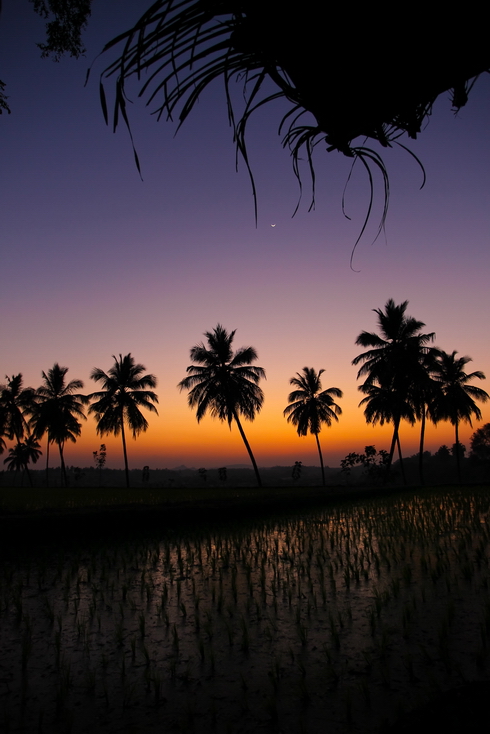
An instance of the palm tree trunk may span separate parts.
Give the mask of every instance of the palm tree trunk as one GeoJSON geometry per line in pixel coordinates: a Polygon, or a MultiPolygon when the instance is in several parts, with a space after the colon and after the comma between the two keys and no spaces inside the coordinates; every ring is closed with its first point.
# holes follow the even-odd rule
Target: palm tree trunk
{"type": "Polygon", "coordinates": [[[459,441],[459,423],[456,418],[455,425],[455,442],[456,440],[455,449],[457,467],[457,471],[458,481],[460,485],[462,481],[461,474],[460,458],[459,441]]]}
{"type": "Polygon", "coordinates": [[[400,468],[402,476],[404,487],[407,484],[406,479],[404,468],[403,459],[401,451],[401,446],[399,437],[399,433],[397,436],[397,442],[398,452],[400,464],[400,468]]]}
{"type": "Polygon", "coordinates": [[[324,487],[326,486],[325,479],[324,465],[323,460],[322,453],[318,436],[318,434],[315,434],[316,441],[319,454],[321,467],[322,477],[322,484],[324,487]]]}
{"type": "Polygon", "coordinates": [[[124,426],[124,420],[122,417],[121,424],[121,429],[123,449],[125,467],[126,487],[128,488],[130,487],[129,476],[128,462],[127,453],[125,433],[124,426]]]}
{"type": "Polygon", "coordinates": [[[424,405],[422,410],[421,421],[421,429],[419,451],[419,475],[421,486],[425,486],[425,481],[423,467],[423,455],[425,434],[426,416],[426,410],[424,405]]]}
{"type": "Polygon", "coordinates": [[[393,459],[393,457],[398,437],[398,433],[400,418],[396,418],[394,424],[394,430],[390,450],[388,461],[386,468],[385,483],[387,483],[389,476],[393,459]]]}
{"type": "Polygon", "coordinates": [[[49,485],[49,449],[50,445],[49,432],[48,433],[47,445],[46,458],[46,487],[50,486],[49,485]]]}
{"type": "Polygon", "coordinates": [[[262,484],[258,468],[253,454],[249,443],[246,437],[240,422],[237,412],[233,410],[233,416],[237,424],[240,433],[246,447],[254,469],[257,481],[259,487],[262,488],[262,484]]]}
{"type": "Polygon", "coordinates": [[[64,488],[68,487],[68,481],[64,459],[62,442],[60,441],[58,442],[60,457],[61,465],[62,481],[64,488]]]}

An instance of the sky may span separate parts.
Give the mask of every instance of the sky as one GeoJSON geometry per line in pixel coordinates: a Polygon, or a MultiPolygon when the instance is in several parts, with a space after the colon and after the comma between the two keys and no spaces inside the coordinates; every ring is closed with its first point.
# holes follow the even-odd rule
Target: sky
{"type": "MultiPolygon", "coordinates": [[[[346,191],[347,220],[340,204],[351,166],[348,159],[319,145],[315,153],[316,207],[309,212],[311,193],[305,168],[303,199],[294,217],[299,192],[288,151],[283,149],[277,127],[288,106],[279,102],[266,106],[251,119],[247,142],[258,193],[258,218],[255,222],[252,192],[245,164],[236,162],[222,83],[208,88],[178,133],[176,122],[159,121],[134,93],[129,112],[143,179],[135,167],[130,140],[123,125],[115,134],[105,125],[99,101],[98,76],[112,57],[97,58],[105,42],[135,23],[143,5],[130,0],[96,0],[85,39],[87,54],[83,59],[43,60],[35,43],[44,41],[44,27],[27,0],[4,0],[0,21],[0,68],[12,114],[0,116],[1,179],[0,288],[2,302],[0,376],[23,373],[25,385],[40,386],[42,373],[58,363],[69,368],[67,378],[84,380],[86,394],[98,389],[89,376],[94,366],[108,371],[116,355],[129,353],[158,379],[159,416],[148,415],[149,430],[128,446],[130,467],[222,466],[249,462],[237,429],[205,417],[199,425],[178,385],[190,363],[189,350],[219,323],[236,332],[234,347],[253,346],[266,373],[264,407],[253,423],[243,423],[259,466],[319,464],[314,436],[300,437],[282,415],[290,389],[289,380],[306,366],[324,370],[323,388],[341,388],[342,417],[320,434],[326,465],[337,466],[349,451],[362,451],[367,444],[389,449],[391,428],[365,425],[353,360],[361,350],[354,342],[361,331],[377,331],[375,308],[383,308],[390,297],[397,303],[409,300],[408,313],[425,323],[440,348],[473,358],[467,369],[490,373],[489,315],[490,157],[490,75],[480,77],[466,107],[454,116],[448,93],[437,100],[429,124],[416,141],[403,140],[424,165],[428,181],[421,190],[422,174],[414,159],[401,149],[381,151],[390,175],[391,197],[385,232],[373,243],[383,204],[381,182],[378,176],[374,215],[350,265],[352,249],[361,228],[370,193],[366,177],[357,166],[346,191]],[[91,78],[84,87],[88,65],[92,64],[91,78]]],[[[76,444],[65,447],[67,465],[89,466],[102,440],[107,445],[109,468],[123,466],[120,438],[97,436],[94,419],[89,417],[76,444]]],[[[455,442],[451,425],[427,428],[427,450],[455,442]]],[[[405,455],[417,452],[418,427],[402,426],[401,437],[405,455]]],[[[482,405],[482,421],[461,428],[461,439],[468,447],[472,431],[490,420],[490,406],[482,405]]],[[[242,85],[236,84],[236,105],[241,105],[242,85]]],[[[474,383],[489,391],[488,381],[474,383]]]]}

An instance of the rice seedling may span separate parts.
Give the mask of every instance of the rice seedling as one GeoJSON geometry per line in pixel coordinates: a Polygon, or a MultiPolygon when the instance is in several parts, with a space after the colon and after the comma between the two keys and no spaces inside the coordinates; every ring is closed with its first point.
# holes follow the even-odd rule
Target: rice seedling
{"type": "Polygon", "coordinates": [[[144,614],[140,613],[138,617],[139,630],[141,639],[145,638],[146,632],[146,618],[144,614]]]}
{"type": "Polygon", "coordinates": [[[94,695],[95,693],[97,676],[96,678],[96,670],[89,668],[85,671],[84,680],[84,685],[86,692],[90,695],[94,695]]]}
{"type": "Polygon", "coordinates": [[[22,635],[21,646],[21,661],[22,671],[26,671],[27,664],[31,656],[32,652],[32,630],[29,625],[24,630],[22,635]]]}
{"type": "MultiPolygon", "coordinates": [[[[347,727],[346,691],[370,707],[374,719],[379,715],[372,685],[382,682],[392,709],[396,695],[390,679],[429,686],[430,669],[436,681],[470,679],[486,671],[490,632],[490,604],[484,582],[488,572],[487,547],[490,525],[473,519],[489,513],[490,503],[483,495],[462,496],[439,493],[434,501],[428,493],[408,499],[382,499],[358,505],[334,506],[311,515],[251,524],[246,530],[207,532],[132,543],[94,552],[95,564],[88,553],[65,554],[60,574],[59,559],[44,558],[44,580],[33,596],[25,592],[26,571],[6,571],[11,579],[9,588],[1,577],[0,606],[3,620],[22,646],[32,628],[32,652],[24,666],[31,673],[31,656],[40,655],[50,623],[56,625],[48,639],[54,652],[53,678],[65,659],[71,663],[71,691],[80,688],[89,693],[98,660],[96,708],[125,696],[113,683],[124,668],[124,687],[134,686],[135,702],[146,689],[150,700],[170,722],[184,702],[184,687],[200,700],[190,666],[201,661],[203,694],[211,677],[252,719],[261,709],[257,689],[275,694],[279,713],[285,706],[301,720],[305,706],[315,712],[325,684],[347,727]],[[21,630],[14,633],[17,615],[12,589],[22,601],[21,630]],[[128,667],[121,649],[125,633],[130,640],[132,665],[128,667]],[[154,660],[166,660],[156,692],[154,660]],[[63,607],[68,587],[71,595],[69,611],[73,625],[63,607]],[[462,644],[461,638],[475,630],[472,645],[462,644]],[[306,693],[296,684],[298,674],[307,681],[306,693]],[[351,667],[363,672],[357,683],[352,680],[351,667]],[[242,692],[239,676],[254,683],[242,692]],[[464,566],[471,567],[471,579],[465,581],[464,566]],[[139,638],[141,659],[135,654],[139,638]],[[110,566],[117,554],[117,569],[110,566]],[[166,699],[165,709],[155,704],[166,699]]],[[[31,563],[31,576],[39,582],[42,564],[31,563]]],[[[0,660],[0,687],[4,670],[8,672],[8,661],[0,660]]],[[[225,728],[228,714],[220,712],[221,728],[225,728]]]]}
{"type": "MultiPolygon", "coordinates": [[[[122,620],[117,622],[115,629],[115,640],[116,644],[118,647],[122,647],[124,643],[124,626],[122,620]]],[[[100,630],[100,625],[99,628],[100,630]]]]}

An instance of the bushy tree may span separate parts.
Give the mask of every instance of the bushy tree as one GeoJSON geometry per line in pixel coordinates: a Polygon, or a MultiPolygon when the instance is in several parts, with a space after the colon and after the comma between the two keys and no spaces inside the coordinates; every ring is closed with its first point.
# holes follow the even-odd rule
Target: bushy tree
{"type": "Polygon", "coordinates": [[[490,462],[490,423],[487,423],[473,433],[470,440],[471,452],[470,456],[484,462],[490,462]]]}

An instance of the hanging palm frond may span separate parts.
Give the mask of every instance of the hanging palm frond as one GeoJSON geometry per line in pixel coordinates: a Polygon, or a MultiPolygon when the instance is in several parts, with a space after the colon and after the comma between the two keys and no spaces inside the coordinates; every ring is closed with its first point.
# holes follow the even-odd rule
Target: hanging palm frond
{"type": "Polygon", "coordinates": [[[289,123],[282,144],[291,150],[293,170],[301,186],[300,162],[304,154],[312,179],[312,208],[315,182],[312,154],[318,143],[324,143],[328,152],[336,150],[362,163],[367,173],[370,190],[369,205],[356,247],[372,213],[374,189],[373,173],[378,170],[382,175],[384,203],[378,234],[383,230],[389,201],[389,178],[381,154],[355,139],[373,140],[386,148],[398,143],[401,134],[415,139],[431,114],[433,104],[442,91],[451,90],[454,110],[465,105],[475,77],[490,67],[490,55],[483,28],[472,27],[473,43],[457,54],[449,40],[457,35],[459,18],[448,13],[429,15],[422,25],[417,14],[407,15],[402,23],[386,17],[384,6],[372,6],[358,17],[348,5],[325,6],[317,0],[307,0],[288,10],[281,0],[156,0],[135,25],[106,44],[104,53],[118,49],[119,56],[106,67],[101,76],[101,98],[106,122],[108,115],[104,85],[112,76],[116,78],[113,124],[115,130],[121,116],[129,130],[126,85],[133,80],[140,84],[138,95],[145,98],[158,118],[178,116],[179,126],[187,119],[203,91],[218,78],[224,79],[229,118],[237,148],[251,176],[254,198],[255,188],[247,154],[245,134],[250,116],[264,105],[283,97],[293,105],[278,124],[280,132],[289,123]],[[243,81],[245,107],[240,116],[236,115],[230,91],[231,80],[243,81]],[[299,118],[306,112],[312,115],[316,124],[301,124],[299,118]],[[270,92],[270,81],[278,91],[270,92]]]}

